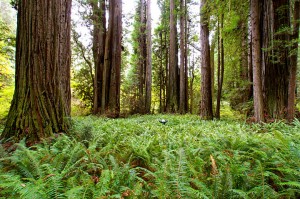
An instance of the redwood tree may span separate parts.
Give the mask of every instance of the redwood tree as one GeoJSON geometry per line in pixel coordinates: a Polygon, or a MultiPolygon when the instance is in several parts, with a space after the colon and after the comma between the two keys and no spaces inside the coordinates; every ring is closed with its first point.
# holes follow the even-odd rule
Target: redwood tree
{"type": "Polygon", "coordinates": [[[90,0],[90,2],[92,9],[92,14],[91,18],[93,23],[93,33],[92,31],[93,48],[92,46],[93,54],[95,71],[94,86],[94,99],[93,110],[94,114],[97,114],[101,112],[102,89],[103,79],[104,57],[105,53],[105,49],[106,27],[106,15],[105,0],[90,0]]]}
{"type": "Polygon", "coordinates": [[[262,43],[261,42],[262,54],[262,61],[263,87],[265,107],[266,114],[271,118],[284,118],[288,102],[288,90],[289,68],[290,68],[289,61],[289,49],[288,45],[290,34],[289,36],[290,21],[289,0],[264,0],[262,2],[260,31],[262,43]]]}
{"type": "Polygon", "coordinates": [[[169,76],[168,80],[167,97],[167,111],[170,112],[177,112],[179,109],[179,85],[178,76],[179,78],[178,67],[177,54],[178,50],[176,37],[177,32],[176,23],[176,9],[175,0],[170,0],[170,39],[169,66],[169,76]]]}
{"type": "Polygon", "coordinates": [[[50,1],[44,0],[36,0],[28,1],[18,0],[18,17],[16,54],[15,92],[4,131],[1,136],[1,139],[13,138],[16,142],[26,137],[26,141],[31,143],[52,135],[54,133],[67,132],[69,127],[70,105],[70,57],[71,53],[70,42],[70,26],[71,0],[54,0],[50,1]]]}
{"type": "Polygon", "coordinates": [[[260,122],[264,121],[264,114],[263,97],[262,88],[261,59],[261,43],[259,23],[259,0],[251,0],[251,7],[250,5],[251,14],[250,12],[251,18],[251,25],[252,33],[251,31],[252,39],[252,51],[253,73],[253,86],[254,106],[254,115],[256,122],[260,122]]]}
{"type": "Polygon", "coordinates": [[[292,44],[290,63],[291,66],[290,71],[289,83],[288,98],[287,119],[291,121],[294,119],[295,115],[295,106],[296,92],[295,94],[296,89],[296,85],[297,67],[298,42],[299,34],[299,29],[300,9],[300,1],[296,0],[294,4],[293,19],[293,30],[291,38],[292,44]]]}
{"type": "Polygon", "coordinates": [[[200,114],[203,119],[212,119],[213,117],[212,104],[212,92],[211,85],[212,87],[211,78],[210,54],[209,37],[208,18],[207,1],[205,0],[201,0],[200,3],[200,10],[201,14],[200,23],[200,35],[201,47],[200,51],[201,57],[201,97],[200,114]]]}
{"type": "Polygon", "coordinates": [[[146,113],[150,113],[151,109],[151,102],[152,96],[151,98],[152,92],[151,93],[152,89],[152,41],[151,28],[152,30],[151,21],[151,0],[147,0],[146,15],[147,18],[146,23],[146,46],[147,50],[146,65],[146,88],[145,103],[145,107],[146,113]]]}
{"type": "Polygon", "coordinates": [[[122,26],[122,0],[109,0],[109,16],[107,36],[106,36],[104,64],[103,78],[102,93],[102,106],[101,106],[103,113],[110,117],[118,117],[120,112],[120,90],[121,58],[121,54],[122,46],[121,48],[122,26]]]}
{"type": "Polygon", "coordinates": [[[186,76],[187,71],[186,67],[187,67],[186,47],[186,27],[184,26],[188,25],[186,23],[186,1],[184,0],[180,0],[180,92],[179,94],[180,98],[179,105],[179,109],[180,113],[186,113],[187,111],[187,74],[186,76]]]}

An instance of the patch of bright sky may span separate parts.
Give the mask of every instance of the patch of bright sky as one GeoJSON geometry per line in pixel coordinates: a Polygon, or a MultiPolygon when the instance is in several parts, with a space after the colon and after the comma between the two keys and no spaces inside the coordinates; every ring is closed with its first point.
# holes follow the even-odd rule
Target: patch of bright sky
{"type": "MultiPolygon", "coordinates": [[[[134,15],[136,11],[136,7],[138,2],[138,0],[123,0],[123,14],[126,15],[134,15]]],[[[157,0],[151,0],[151,3],[152,25],[153,23],[152,28],[153,28],[158,24],[160,15],[160,10],[157,4],[157,0]]]]}

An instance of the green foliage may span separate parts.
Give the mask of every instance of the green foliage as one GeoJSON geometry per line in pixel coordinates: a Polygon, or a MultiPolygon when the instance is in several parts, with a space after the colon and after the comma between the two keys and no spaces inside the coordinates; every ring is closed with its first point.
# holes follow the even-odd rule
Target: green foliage
{"type": "Polygon", "coordinates": [[[0,197],[5,198],[127,198],[300,198],[299,184],[300,176],[299,170],[300,160],[300,122],[296,120],[291,127],[281,122],[261,125],[257,124],[251,126],[237,121],[202,121],[197,116],[187,115],[183,116],[165,115],[152,116],[132,117],[125,119],[111,119],[91,117],[77,118],[73,121],[72,134],[68,137],[62,134],[56,138],[46,140],[39,144],[30,148],[26,148],[23,143],[18,144],[16,150],[8,156],[0,147],[0,184],[0,197]],[[168,120],[167,125],[160,124],[158,120],[163,118],[168,120]]]}
{"type": "MultiPolygon", "coordinates": [[[[10,85],[12,86],[5,87],[2,89],[0,89],[0,118],[0,122],[5,119],[8,114],[9,109],[11,104],[11,101],[13,96],[14,90],[14,86],[10,85]]],[[[0,126],[0,133],[1,131],[2,130],[0,126]]]]}
{"type": "Polygon", "coordinates": [[[0,15],[0,91],[3,89],[7,86],[11,85],[13,81],[13,76],[14,74],[12,64],[13,66],[15,39],[14,30],[9,23],[5,21],[1,18],[4,17],[0,15]]]}
{"type": "Polygon", "coordinates": [[[84,64],[83,63],[82,68],[78,69],[80,70],[75,70],[74,73],[73,79],[74,83],[72,86],[74,89],[74,97],[80,99],[83,104],[88,108],[91,108],[93,104],[93,80],[91,74],[90,75],[91,70],[84,64]]]}

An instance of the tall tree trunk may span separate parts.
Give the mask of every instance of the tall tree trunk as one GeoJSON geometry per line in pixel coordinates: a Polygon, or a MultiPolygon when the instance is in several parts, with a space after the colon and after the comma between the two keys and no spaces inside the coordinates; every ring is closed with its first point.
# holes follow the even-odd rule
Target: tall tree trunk
{"type": "Polygon", "coordinates": [[[146,12],[147,20],[146,24],[147,34],[147,38],[146,42],[147,48],[146,69],[146,90],[145,103],[145,107],[146,113],[150,113],[151,109],[151,98],[152,92],[151,94],[152,84],[152,41],[151,28],[152,30],[151,23],[152,23],[151,20],[152,20],[151,15],[151,0],[147,0],[147,7],[146,12]]]}
{"type": "Polygon", "coordinates": [[[27,142],[31,143],[38,141],[55,133],[63,132],[67,132],[69,127],[70,105],[70,62],[71,58],[70,37],[70,26],[71,0],[55,0],[51,1],[41,0],[24,1],[20,0],[18,3],[18,21],[17,32],[16,55],[16,73],[15,90],[13,99],[4,131],[1,135],[1,139],[13,138],[14,142],[26,138],[27,142]]]}
{"type": "Polygon", "coordinates": [[[169,96],[169,100],[167,103],[167,111],[170,112],[174,113],[178,111],[179,107],[178,78],[177,56],[177,51],[176,32],[176,19],[175,15],[176,10],[175,5],[175,0],[170,0],[170,42],[169,63],[170,61],[169,68],[169,87],[167,90],[169,96]]]}
{"type": "Polygon", "coordinates": [[[185,49],[184,53],[185,61],[185,92],[186,90],[185,95],[186,95],[185,99],[186,99],[185,109],[188,113],[189,108],[188,104],[189,100],[189,92],[188,75],[188,54],[189,50],[188,45],[189,32],[188,13],[187,0],[185,0],[185,7],[184,11],[185,15],[185,49]]]}
{"type": "Polygon", "coordinates": [[[225,63],[224,62],[224,44],[222,32],[223,28],[224,14],[222,14],[221,17],[221,27],[218,27],[219,30],[218,35],[218,73],[218,85],[217,100],[215,117],[218,119],[220,119],[220,109],[222,94],[222,90],[223,84],[225,63]]]}
{"type": "Polygon", "coordinates": [[[249,75],[248,68],[248,31],[247,27],[246,22],[242,20],[240,24],[242,33],[241,34],[241,51],[242,49],[241,56],[241,61],[240,59],[241,65],[240,74],[242,82],[243,82],[242,87],[243,89],[241,95],[242,93],[242,103],[247,102],[249,99],[249,91],[250,87],[248,73],[249,75]]]}
{"type": "Polygon", "coordinates": [[[251,8],[250,6],[251,11],[250,16],[251,14],[251,18],[252,40],[252,46],[253,74],[253,86],[254,94],[253,92],[254,100],[254,114],[256,122],[263,122],[264,120],[264,115],[263,96],[262,89],[261,60],[261,48],[260,37],[259,10],[259,0],[251,0],[251,8]]]}
{"type": "Polygon", "coordinates": [[[190,64],[190,89],[189,87],[190,91],[190,110],[189,110],[191,114],[193,114],[194,98],[194,92],[193,88],[195,76],[195,70],[194,72],[195,66],[195,53],[193,48],[193,54],[192,52],[193,57],[192,60],[192,64],[190,64]]]}
{"type": "Polygon", "coordinates": [[[138,52],[139,56],[138,73],[139,82],[138,87],[139,94],[138,97],[139,97],[138,104],[138,110],[137,110],[140,114],[144,114],[145,112],[145,85],[146,63],[147,52],[146,45],[146,4],[145,0],[140,0],[140,14],[139,18],[140,18],[139,24],[140,28],[139,37],[139,48],[138,52]]]}
{"type": "Polygon", "coordinates": [[[291,50],[292,54],[290,57],[290,66],[291,64],[290,73],[289,82],[288,99],[287,118],[290,122],[294,119],[295,115],[295,108],[296,90],[296,86],[297,66],[298,44],[299,33],[299,29],[300,9],[300,1],[296,0],[294,4],[293,21],[293,32],[291,37],[291,41],[293,42],[292,48],[291,50]]]}
{"type": "Polygon", "coordinates": [[[163,80],[163,53],[164,55],[163,48],[163,36],[162,32],[159,33],[160,39],[160,61],[159,78],[159,89],[160,103],[160,107],[159,105],[160,109],[159,108],[161,114],[162,112],[163,114],[164,108],[164,104],[165,104],[163,100],[164,87],[163,80]]]}
{"type": "Polygon", "coordinates": [[[169,45],[167,37],[168,34],[166,30],[165,32],[165,49],[166,47],[165,54],[165,78],[166,76],[165,81],[166,81],[165,83],[165,87],[164,92],[166,97],[165,99],[165,103],[164,108],[165,106],[165,112],[167,111],[167,107],[170,101],[170,91],[169,93],[170,87],[170,83],[169,83],[170,81],[169,76],[170,78],[169,65],[169,51],[170,51],[168,47],[169,45]]]}
{"type": "Polygon", "coordinates": [[[289,0],[263,0],[262,20],[261,27],[263,31],[261,32],[262,44],[262,48],[266,50],[264,50],[262,56],[263,84],[263,89],[264,95],[265,107],[268,117],[281,119],[285,117],[288,100],[288,86],[289,68],[288,47],[289,35],[288,31],[284,31],[282,30],[290,28],[289,9],[289,0]]]}
{"type": "Polygon", "coordinates": [[[103,76],[104,60],[105,48],[106,26],[106,15],[105,0],[99,0],[99,6],[98,4],[98,0],[97,1],[91,0],[92,11],[93,31],[93,48],[92,46],[93,53],[95,70],[94,87],[94,99],[93,110],[94,114],[98,114],[101,110],[102,90],[103,76]]]}
{"type": "Polygon", "coordinates": [[[248,98],[249,100],[253,98],[253,68],[252,51],[252,33],[251,18],[249,18],[249,22],[248,35],[248,80],[250,83],[248,93],[248,98]]]}
{"type": "Polygon", "coordinates": [[[212,119],[213,117],[212,105],[211,78],[210,56],[209,38],[209,34],[208,21],[209,18],[207,10],[207,1],[205,0],[201,0],[200,3],[200,10],[201,14],[200,23],[200,32],[201,50],[200,55],[201,53],[201,101],[200,112],[201,118],[206,119],[212,119]]]}
{"type": "Polygon", "coordinates": [[[180,0],[180,92],[179,109],[180,113],[184,114],[185,113],[187,112],[186,106],[187,108],[186,84],[186,74],[185,64],[187,60],[184,58],[186,58],[185,53],[186,55],[185,42],[186,44],[185,35],[185,17],[186,19],[185,12],[185,0],[180,0]]]}
{"type": "MultiPolygon", "coordinates": [[[[211,79],[212,87],[211,85],[212,98],[212,102],[214,102],[214,88],[215,84],[214,86],[215,76],[214,77],[215,69],[215,59],[214,57],[215,45],[213,41],[211,47],[210,51],[210,55],[211,69],[211,79]]],[[[214,108],[213,106],[213,110],[214,112],[214,108]]]]}
{"type": "Polygon", "coordinates": [[[120,113],[120,86],[121,52],[122,22],[122,0],[109,0],[109,25],[106,39],[105,50],[105,55],[103,76],[102,99],[102,111],[109,117],[118,117],[120,113]]]}

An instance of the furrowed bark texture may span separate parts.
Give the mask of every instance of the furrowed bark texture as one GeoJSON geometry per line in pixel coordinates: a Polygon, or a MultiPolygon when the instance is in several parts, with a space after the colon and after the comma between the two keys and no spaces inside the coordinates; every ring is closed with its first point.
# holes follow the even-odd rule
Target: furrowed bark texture
{"type": "Polygon", "coordinates": [[[177,51],[176,32],[176,26],[175,5],[175,0],[171,0],[170,3],[170,42],[169,63],[169,79],[168,83],[169,85],[167,89],[168,94],[167,109],[168,112],[174,113],[178,112],[179,108],[179,80],[178,82],[179,75],[178,70],[177,55],[178,49],[177,51]]]}
{"type": "Polygon", "coordinates": [[[70,57],[71,53],[70,44],[70,26],[71,0],[36,0],[28,1],[20,0],[18,5],[18,21],[16,51],[16,70],[15,91],[5,128],[1,136],[4,139],[13,137],[16,142],[24,138],[31,143],[52,135],[54,133],[67,132],[69,127],[70,105],[70,57]]]}
{"type": "Polygon", "coordinates": [[[210,56],[209,38],[208,17],[207,9],[206,4],[206,0],[201,0],[200,6],[201,18],[200,25],[200,29],[201,53],[200,51],[201,57],[201,97],[200,114],[202,119],[212,119],[213,117],[212,105],[211,78],[210,56]]]}
{"type": "Polygon", "coordinates": [[[263,7],[261,19],[262,20],[261,25],[262,55],[262,69],[263,81],[262,83],[264,96],[265,108],[268,117],[281,119],[285,117],[288,100],[288,90],[289,68],[290,68],[288,55],[289,49],[288,50],[289,32],[283,29],[289,28],[290,21],[289,12],[289,0],[263,0],[263,7]]]}
{"type": "Polygon", "coordinates": [[[291,38],[291,40],[293,43],[291,51],[290,64],[291,65],[290,72],[289,82],[288,99],[287,118],[290,122],[294,119],[295,115],[295,110],[296,90],[297,69],[298,40],[299,36],[299,29],[300,9],[300,1],[298,0],[294,2],[293,22],[293,32],[291,38]]]}
{"type": "Polygon", "coordinates": [[[261,45],[260,40],[259,17],[259,0],[251,0],[251,18],[252,40],[252,50],[253,72],[253,85],[254,107],[254,115],[256,122],[263,122],[264,120],[264,110],[263,101],[262,84],[261,63],[261,45]]]}
{"type": "Polygon", "coordinates": [[[105,49],[106,27],[106,15],[105,0],[99,0],[97,1],[91,1],[92,10],[93,14],[92,13],[93,29],[93,49],[92,47],[93,53],[95,70],[94,87],[94,105],[93,109],[95,115],[96,114],[101,113],[102,93],[103,75],[104,61],[105,49]]]}
{"type": "Polygon", "coordinates": [[[121,53],[122,47],[121,49],[122,26],[122,0],[109,0],[109,25],[106,39],[105,52],[104,71],[103,71],[102,108],[103,112],[109,117],[119,117],[120,111],[120,85],[121,53]]]}

